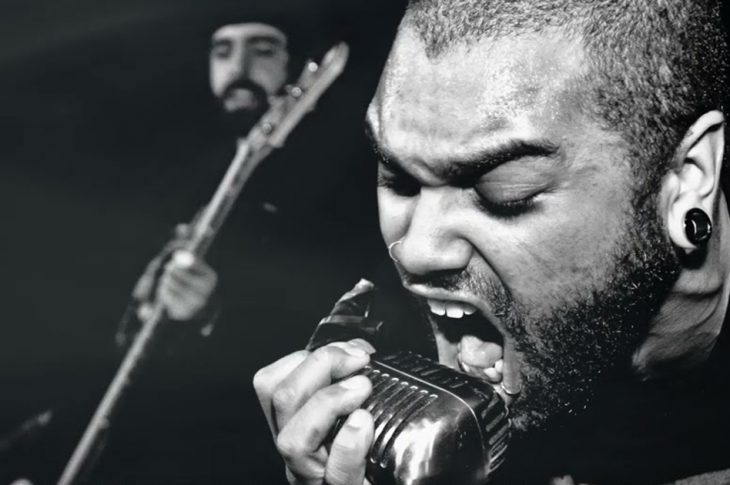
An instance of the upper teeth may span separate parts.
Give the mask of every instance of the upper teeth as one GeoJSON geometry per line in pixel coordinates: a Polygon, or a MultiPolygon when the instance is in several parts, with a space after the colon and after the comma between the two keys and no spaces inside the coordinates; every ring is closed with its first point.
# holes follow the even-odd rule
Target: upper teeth
{"type": "Polygon", "coordinates": [[[427,303],[432,313],[441,316],[446,316],[457,319],[461,318],[465,315],[470,315],[476,312],[476,308],[466,303],[447,301],[428,299],[427,303]]]}

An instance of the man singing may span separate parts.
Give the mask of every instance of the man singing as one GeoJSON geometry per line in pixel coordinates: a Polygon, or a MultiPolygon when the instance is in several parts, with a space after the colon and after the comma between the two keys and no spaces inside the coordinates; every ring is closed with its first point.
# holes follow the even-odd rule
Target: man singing
{"type": "MultiPolygon", "coordinates": [[[[498,480],[507,483],[730,483],[730,388],[727,339],[729,217],[721,182],[724,147],[723,95],[725,47],[717,0],[582,1],[410,0],[366,119],[378,161],[378,199],[382,234],[403,284],[431,327],[441,363],[491,382],[509,406],[514,442],[498,480]]],[[[374,348],[359,339],[289,355],[259,371],[253,381],[291,483],[364,484],[367,454],[373,438],[373,417],[359,407],[372,390],[365,376],[349,376],[366,365],[374,348]],[[339,417],[347,420],[329,447],[324,440],[339,417]]]]}

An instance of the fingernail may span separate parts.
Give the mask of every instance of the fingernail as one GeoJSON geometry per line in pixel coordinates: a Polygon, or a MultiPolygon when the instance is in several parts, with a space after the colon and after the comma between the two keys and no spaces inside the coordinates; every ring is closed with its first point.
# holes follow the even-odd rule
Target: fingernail
{"type": "Polygon", "coordinates": [[[357,348],[360,348],[364,350],[369,354],[375,352],[375,348],[367,341],[363,339],[359,338],[355,339],[349,341],[348,344],[357,348]]]}
{"type": "Polygon", "coordinates": [[[340,385],[346,389],[351,390],[360,389],[364,387],[363,376],[355,376],[350,378],[349,378],[340,382],[340,385]]]}
{"type": "Polygon", "coordinates": [[[368,355],[369,355],[366,351],[359,347],[355,346],[351,344],[349,344],[343,348],[345,351],[352,356],[360,358],[364,357],[368,355]]]}
{"type": "Polygon", "coordinates": [[[351,427],[356,428],[363,428],[367,423],[367,415],[365,411],[361,410],[355,410],[349,417],[346,424],[351,427]]]}
{"type": "Polygon", "coordinates": [[[363,278],[361,278],[356,284],[353,289],[354,290],[368,290],[373,288],[374,284],[368,280],[363,278]]]}

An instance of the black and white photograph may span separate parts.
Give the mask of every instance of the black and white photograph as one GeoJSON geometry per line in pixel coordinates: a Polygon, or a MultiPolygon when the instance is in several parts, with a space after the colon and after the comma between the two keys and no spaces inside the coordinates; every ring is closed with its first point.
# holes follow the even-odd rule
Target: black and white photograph
{"type": "Polygon", "coordinates": [[[714,0],[5,0],[0,3],[0,188],[4,207],[0,299],[0,485],[730,485],[730,168],[726,160],[730,5],[714,0]]]}

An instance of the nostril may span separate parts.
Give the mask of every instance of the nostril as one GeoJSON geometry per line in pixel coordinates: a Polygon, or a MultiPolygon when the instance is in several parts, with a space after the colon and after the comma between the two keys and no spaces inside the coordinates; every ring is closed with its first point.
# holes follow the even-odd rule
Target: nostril
{"type": "Polygon", "coordinates": [[[465,241],[456,239],[449,242],[434,240],[424,240],[418,241],[407,237],[402,240],[392,244],[389,248],[389,253],[396,263],[405,270],[411,273],[422,275],[438,273],[461,272],[467,267],[471,259],[471,246],[465,241]]]}

